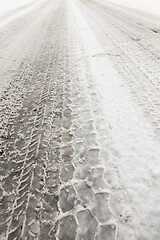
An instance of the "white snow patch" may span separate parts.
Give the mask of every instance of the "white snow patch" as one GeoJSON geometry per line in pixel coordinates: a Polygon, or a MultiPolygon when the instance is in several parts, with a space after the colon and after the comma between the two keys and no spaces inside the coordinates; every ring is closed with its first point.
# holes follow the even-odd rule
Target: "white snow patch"
{"type": "Polygon", "coordinates": [[[0,0],[0,16],[3,15],[5,15],[7,12],[23,6],[30,3],[34,1],[35,0],[0,0]]]}
{"type": "MultiPolygon", "coordinates": [[[[123,212],[131,219],[132,223],[133,232],[131,236],[127,233],[123,239],[149,239],[158,239],[160,232],[158,225],[160,217],[160,210],[159,212],[160,204],[159,200],[160,198],[159,184],[160,176],[160,163],[159,159],[160,153],[159,142],[155,139],[154,134],[145,121],[137,107],[134,103],[131,96],[128,91],[128,90],[120,76],[116,73],[114,71],[112,64],[106,59],[97,56],[94,60],[96,71],[95,75],[97,75],[97,88],[101,97],[103,109],[104,117],[106,119],[106,123],[111,126],[111,138],[108,147],[110,151],[112,160],[118,168],[122,188],[126,197],[123,212]]],[[[115,209],[115,215],[116,213],[116,207],[115,209]]],[[[113,206],[112,205],[114,211],[114,204],[113,206]]]]}
{"type": "Polygon", "coordinates": [[[3,14],[9,11],[13,10],[17,8],[20,8],[26,5],[28,5],[34,2],[38,2],[41,0],[0,0],[0,13],[4,13],[3,14]]]}
{"type": "Polygon", "coordinates": [[[153,1],[149,0],[105,0],[105,1],[118,4],[123,6],[135,9],[148,13],[160,16],[160,1],[158,0],[151,0],[153,1]]]}
{"type": "Polygon", "coordinates": [[[11,22],[15,19],[21,16],[27,12],[38,6],[38,5],[44,1],[45,0],[10,0],[4,1],[6,0],[0,0],[0,27],[2,27],[7,24],[11,22]]]}
{"type": "Polygon", "coordinates": [[[159,143],[155,137],[151,127],[143,117],[140,109],[134,102],[127,86],[121,76],[116,72],[112,63],[102,47],[100,45],[90,28],[84,20],[80,13],[74,9],[79,24],[79,28],[82,33],[83,38],[86,48],[88,61],[95,78],[95,83],[100,100],[99,106],[102,110],[104,119],[106,123],[106,133],[110,129],[108,145],[106,150],[109,150],[110,162],[111,168],[106,162],[106,169],[111,180],[116,183],[117,179],[119,180],[118,188],[111,188],[111,194],[110,205],[112,210],[117,218],[118,228],[118,234],[117,239],[120,240],[155,239],[159,239],[160,233],[159,223],[160,217],[160,192],[159,188],[160,174],[160,163],[159,159],[160,153],[159,143]]]}

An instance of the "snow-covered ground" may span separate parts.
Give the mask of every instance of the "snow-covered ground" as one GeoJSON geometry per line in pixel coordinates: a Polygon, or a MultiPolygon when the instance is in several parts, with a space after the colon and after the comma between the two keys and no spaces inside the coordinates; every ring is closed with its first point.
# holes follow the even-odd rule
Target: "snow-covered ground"
{"type": "Polygon", "coordinates": [[[16,0],[8,1],[0,0],[1,6],[0,26],[4,19],[10,23],[0,28],[1,47],[0,66],[0,90],[3,94],[0,104],[0,124],[2,148],[0,152],[3,161],[0,166],[0,188],[3,196],[0,200],[0,204],[4,205],[4,212],[0,210],[0,218],[5,226],[0,233],[0,239],[12,239],[12,233],[17,238],[26,234],[42,239],[49,239],[48,234],[56,234],[57,239],[134,240],[160,240],[160,234],[160,191],[159,187],[160,173],[160,150],[159,146],[160,116],[160,62],[159,29],[154,17],[152,22],[148,24],[146,15],[142,13],[123,9],[125,6],[152,14],[159,15],[160,3],[155,0],[151,2],[147,0],[140,1],[136,0],[98,0],[59,0],[55,1],[47,0],[16,0]],[[120,8],[115,5],[110,3],[121,4],[120,8]],[[58,221],[58,230],[54,222],[58,221]],[[33,6],[39,6],[32,11],[33,6]],[[11,215],[7,216],[10,209],[11,215]]]}
{"type": "Polygon", "coordinates": [[[34,0],[0,0],[0,16],[3,15],[4,15],[10,11],[14,10],[20,7],[22,7],[30,3],[36,1],[34,0]]]}
{"type": "Polygon", "coordinates": [[[149,0],[105,0],[105,1],[118,4],[123,6],[135,9],[148,13],[160,16],[160,1],[158,0],[151,0],[153,1],[149,0]]]}
{"type": "Polygon", "coordinates": [[[46,8],[43,4],[45,0],[10,0],[6,1],[4,0],[0,0],[0,38],[1,44],[0,67],[0,71],[1,75],[0,84],[0,97],[5,87],[7,87],[11,80],[12,76],[18,68],[21,63],[22,59],[24,59],[26,55],[30,53],[29,49],[32,48],[32,44],[37,38],[37,32],[40,30],[41,26],[44,22],[44,18],[46,18],[46,8]],[[42,13],[38,15],[37,10],[42,9],[42,13]]]}
{"type": "MultiPolygon", "coordinates": [[[[85,44],[88,51],[89,61],[91,64],[93,74],[96,80],[95,83],[100,100],[99,108],[102,111],[105,125],[104,130],[108,136],[108,142],[104,144],[106,150],[105,157],[108,156],[109,164],[106,160],[106,178],[111,188],[110,206],[116,217],[118,231],[117,240],[129,240],[146,239],[152,240],[157,239],[160,233],[158,225],[159,217],[159,210],[160,206],[159,201],[160,195],[158,179],[160,178],[160,164],[159,159],[160,153],[159,142],[155,137],[152,126],[147,122],[142,113],[140,108],[135,103],[129,92],[130,87],[128,87],[121,76],[117,74],[111,61],[109,55],[111,55],[107,38],[105,41],[107,46],[105,49],[99,45],[94,36],[94,32],[90,32],[89,28],[83,21],[74,9],[79,20],[79,27],[82,31],[85,44]]],[[[103,25],[103,21],[102,23],[97,26],[103,25]]],[[[142,91],[139,96],[143,95],[142,91]]],[[[89,15],[89,12],[85,15],[89,15]]],[[[114,38],[114,30],[113,35],[114,38]]]]}
{"type": "Polygon", "coordinates": [[[0,0],[0,28],[7,24],[11,22],[15,19],[23,15],[29,11],[36,7],[44,1],[45,0],[21,0],[23,1],[17,0],[11,0],[3,1],[5,0],[0,0]]]}

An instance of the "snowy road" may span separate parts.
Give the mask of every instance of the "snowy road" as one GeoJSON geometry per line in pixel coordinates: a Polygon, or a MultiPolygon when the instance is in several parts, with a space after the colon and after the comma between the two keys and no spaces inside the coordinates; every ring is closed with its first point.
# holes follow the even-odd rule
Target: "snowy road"
{"type": "Polygon", "coordinates": [[[160,51],[159,38],[160,28],[158,22],[158,18],[100,0],[59,0],[55,1],[43,0],[26,3],[0,18],[0,86],[0,145],[0,240],[7,240],[23,239],[48,240],[160,240],[160,191],[159,187],[160,177],[160,138],[160,51]]]}

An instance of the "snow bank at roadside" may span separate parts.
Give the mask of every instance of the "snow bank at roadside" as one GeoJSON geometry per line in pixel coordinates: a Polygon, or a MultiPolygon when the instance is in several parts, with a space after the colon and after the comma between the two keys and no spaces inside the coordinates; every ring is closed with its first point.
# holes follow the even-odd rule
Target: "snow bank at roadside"
{"type": "Polygon", "coordinates": [[[137,9],[144,12],[160,16],[160,0],[133,0],[135,1],[131,0],[108,0],[110,1],[106,0],[109,2],[114,3],[127,7],[137,9]]]}

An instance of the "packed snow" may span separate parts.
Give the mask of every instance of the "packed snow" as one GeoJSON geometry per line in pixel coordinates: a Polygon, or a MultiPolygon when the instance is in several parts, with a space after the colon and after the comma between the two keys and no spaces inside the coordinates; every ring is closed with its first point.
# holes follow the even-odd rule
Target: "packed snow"
{"type": "MultiPolygon", "coordinates": [[[[149,56],[150,52],[143,51],[144,38],[138,28],[140,24],[134,25],[136,31],[130,33],[130,29],[124,30],[121,24],[122,31],[119,36],[122,37],[122,44],[119,48],[120,53],[112,54],[118,49],[108,41],[108,52],[97,36],[99,35],[106,40],[109,34],[104,36],[104,31],[100,35],[96,28],[92,28],[90,24],[97,18],[99,13],[95,6],[91,5],[90,15],[81,9],[81,0],[66,2],[66,5],[61,5],[62,9],[55,7],[59,11],[56,17],[58,27],[54,29],[53,25],[50,26],[54,34],[53,39],[61,39],[55,52],[60,50],[56,56],[52,52],[53,63],[60,54],[60,58],[61,70],[66,67],[64,76],[68,76],[72,78],[72,73],[76,72],[77,76],[80,71],[84,71],[83,81],[87,81],[88,85],[84,85],[85,91],[97,100],[98,109],[92,105],[88,105],[96,120],[99,114],[101,121],[94,121],[99,138],[102,142],[102,147],[100,150],[101,159],[105,159],[101,165],[105,169],[105,173],[99,182],[106,181],[109,195],[109,208],[113,214],[112,218],[109,223],[117,227],[117,240],[136,240],[140,239],[159,240],[157,237],[160,233],[159,227],[160,215],[160,192],[159,188],[160,172],[160,163],[159,158],[160,154],[159,141],[154,131],[154,127],[157,123],[152,120],[151,122],[143,115],[142,104],[138,104],[133,97],[127,84],[116,68],[115,63],[120,56],[126,54],[120,48],[127,48],[128,54],[132,53],[132,64],[136,62],[135,55],[130,46],[126,44],[125,34],[128,30],[127,41],[135,43],[134,47],[140,51],[136,53],[143,52],[145,56],[149,56]],[[62,20],[60,15],[64,10],[68,12],[65,29],[60,24],[62,20]],[[73,57],[75,53],[77,61],[75,65],[66,60],[66,66],[63,61],[69,57],[73,57]],[[70,55],[66,50],[71,49],[74,41],[76,51],[70,55]],[[90,80],[89,75],[93,81],[92,90],[89,86],[90,80]],[[59,31],[59,26],[62,27],[63,31],[59,31]],[[67,63],[71,64],[72,68],[68,67],[67,63]],[[79,69],[73,68],[77,64],[79,69]],[[78,28],[79,34],[74,30],[78,28]],[[129,39],[129,34],[133,34],[129,39]],[[76,36],[75,40],[72,36],[76,36]],[[142,45],[138,45],[139,41],[142,45]],[[82,62],[82,66],[78,64],[82,62]]],[[[46,48],[51,40],[49,24],[51,19],[54,15],[48,6],[45,11],[42,5],[40,10],[30,16],[22,18],[19,24],[18,18],[44,0],[0,0],[0,25],[7,28],[6,24],[17,18],[15,25],[16,27],[10,36],[6,30],[1,42],[2,50],[0,59],[1,69],[1,93],[6,88],[19,67],[21,62],[32,53],[36,54],[43,50],[47,56],[46,48]],[[44,50],[42,43],[45,39],[46,43],[44,50]],[[48,39],[45,35],[48,28],[48,39]]],[[[160,1],[156,0],[133,0],[99,0],[105,3],[114,3],[119,5],[123,8],[125,7],[160,16],[160,1]]],[[[146,95],[149,111],[154,114],[153,104],[159,107],[155,98],[149,102],[150,96],[146,90],[146,95]]],[[[152,74],[151,70],[141,67],[140,69],[142,77],[152,74]]],[[[153,34],[156,43],[157,33],[148,28],[146,38],[153,34]]],[[[115,25],[108,23],[113,31],[112,42],[117,33],[115,25]]],[[[156,57],[152,51],[152,57],[158,74],[157,61],[156,57]]],[[[100,18],[106,29],[106,14],[100,18]]],[[[91,189],[93,185],[93,181],[86,181],[86,185],[91,189]]],[[[51,46],[47,49],[51,55],[51,49],[56,46],[50,42],[51,46]]],[[[75,104],[74,117],[80,115],[75,111],[79,109],[75,104]]],[[[83,174],[83,169],[78,166],[76,170],[83,174]]],[[[81,152],[80,145],[77,141],[77,151],[81,152]]],[[[74,184],[74,178],[65,185],[74,184]]],[[[159,109],[154,115],[159,119],[159,109]]],[[[91,137],[88,142],[92,146],[93,137],[91,137]]],[[[111,20],[117,21],[113,13],[111,20]]],[[[76,100],[77,91],[72,93],[76,100]]],[[[82,194],[82,198],[88,194],[87,191],[82,194]]],[[[131,22],[134,22],[134,18],[131,13],[131,22]]],[[[90,1],[84,7],[89,8],[90,1]]],[[[134,76],[137,82],[138,72],[134,76]]],[[[55,79],[61,79],[59,75],[56,75],[55,79]]],[[[83,100],[83,88],[80,88],[82,96],[83,100]]],[[[77,188],[81,194],[82,187],[77,188]]],[[[140,64],[145,62],[142,57],[140,64]]],[[[124,59],[124,65],[127,69],[127,65],[124,59]]],[[[91,177],[97,180],[93,173],[91,177]]],[[[32,60],[30,56],[31,66],[32,69],[32,60]]],[[[77,126],[76,131],[81,130],[77,126]]],[[[33,109],[37,112],[38,107],[33,109]]],[[[72,80],[74,87],[74,76],[72,80]]],[[[155,86],[151,83],[153,90],[155,86]]],[[[86,138],[82,142],[86,143],[86,138]]],[[[156,93],[160,90],[155,89],[156,93]]]]}
{"type": "Polygon", "coordinates": [[[119,227],[118,232],[117,240],[155,239],[159,234],[159,205],[160,193],[159,189],[160,169],[160,163],[159,158],[160,154],[159,141],[155,139],[155,135],[151,125],[146,122],[140,108],[135,103],[122,77],[116,72],[112,63],[102,47],[98,43],[94,35],[94,33],[84,21],[80,14],[74,9],[79,21],[79,27],[83,33],[83,40],[85,43],[92,69],[92,72],[96,80],[97,91],[101,104],[99,105],[105,122],[104,130],[109,139],[106,145],[107,152],[104,155],[109,157],[109,164],[106,162],[106,167],[107,173],[106,177],[112,190],[110,200],[110,206],[112,210],[117,218],[117,223],[119,227]]]}

